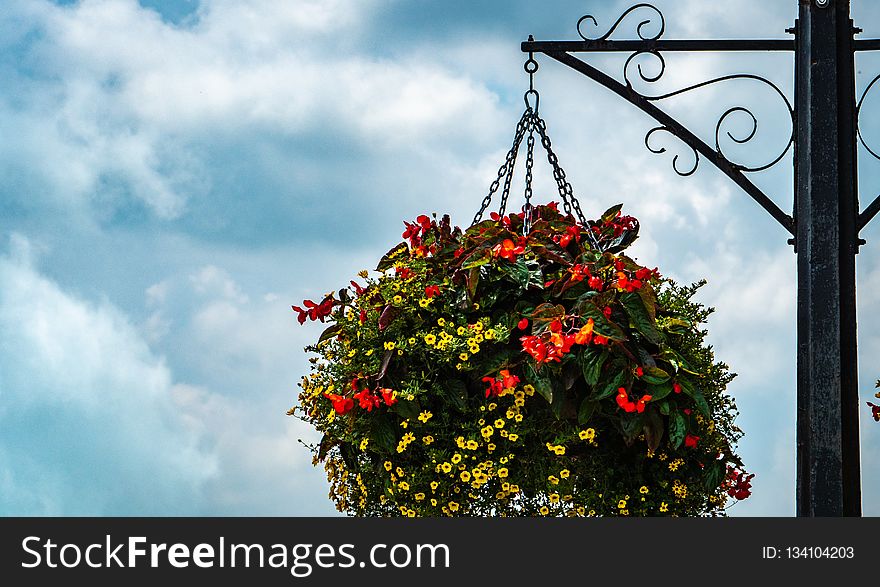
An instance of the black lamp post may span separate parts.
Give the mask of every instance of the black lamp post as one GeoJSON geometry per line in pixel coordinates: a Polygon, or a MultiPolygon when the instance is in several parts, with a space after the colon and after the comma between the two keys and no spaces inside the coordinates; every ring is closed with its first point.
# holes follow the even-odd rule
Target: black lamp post
{"type": "Polygon", "coordinates": [[[681,176],[695,172],[701,156],[722,170],[791,234],[790,241],[797,255],[798,290],[797,361],[797,512],[799,516],[861,516],[855,276],[855,257],[862,243],[859,232],[880,209],[880,195],[860,214],[857,189],[857,141],[861,141],[871,155],[880,158],[863,140],[858,125],[860,105],[880,76],[873,78],[857,101],[855,86],[855,52],[880,49],[880,40],[853,39],[860,31],[850,19],[850,0],[798,0],[799,18],[790,30],[794,40],[662,40],[666,22],[657,7],[639,3],[626,11],[603,36],[594,38],[582,32],[582,27],[597,20],[587,15],[578,22],[580,41],[525,41],[521,50],[531,53],[543,53],[593,79],[649,114],[661,125],[650,130],[644,140],[651,152],[662,153],[664,149],[651,147],[650,138],[656,131],[674,134],[693,150],[695,166],[688,170],[679,169],[677,156],[672,165],[681,176]],[[720,132],[726,118],[735,112],[747,113],[755,125],[749,137],[734,140],[743,144],[753,137],[758,121],[748,109],[738,106],[727,110],[717,122],[714,147],[704,142],[657,106],[662,100],[700,87],[734,79],[752,79],[771,86],[786,104],[792,117],[792,134],[784,152],[767,164],[752,168],[729,160],[720,147],[720,132]],[[662,95],[639,93],[630,82],[632,60],[646,56],[659,62],[661,73],[650,76],[637,69],[643,82],[657,81],[665,69],[662,51],[788,51],[794,54],[795,95],[793,106],[781,90],[765,78],[750,74],[725,76],[662,95]],[[779,162],[791,146],[794,150],[794,199],[792,215],[787,214],[748,179],[747,173],[762,171],[779,162]],[[591,66],[574,53],[632,52],[625,65],[623,83],[591,66]],[[626,18],[635,18],[637,12],[649,15],[637,23],[638,40],[610,40],[613,33],[626,18]],[[655,34],[642,34],[646,29],[657,30],[655,34]]]}

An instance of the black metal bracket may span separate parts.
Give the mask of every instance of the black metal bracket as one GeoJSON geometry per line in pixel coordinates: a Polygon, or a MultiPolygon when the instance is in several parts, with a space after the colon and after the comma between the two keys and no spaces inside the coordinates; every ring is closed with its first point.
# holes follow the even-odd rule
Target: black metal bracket
{"type": "MultiPolygon", "coordinates": [[[[628,8],[603,35],[591,38],[583,29],[588,22],[597,27],[597,20],[590,15],[583,16],[576,24],[581,41],[524,41],[521,46],[522,52],[541,53],[583,74],[622,97],[656,120],[660,125],[649,130],[645,138],[645,145],[652,153],[665,153],[665,148],[651,147],[651,136],[660,131],[674,135],[693,151],[693,166],[686,170],[680,169],[678,154],[673,159],[673,170],[684,177],[696,171],[701,155],[732,180],[794,237],[796,230],[796,216],[787,214],[744,174],[769,169],[781,160],[795,142],[796,114],[791,102],[775,84],[763,77],[751,74],[739,74],[724,76],[661,95],[651,95],[638,91],[633,83],[633,64],[641,82],[657,82],[666,70],[662,52],[795,52],[797,42],[793,39],[672,40],[660,38],[665,30],[665,20],[661,11],[651,4],[641,3],[628,8]],[[727,131],[727,138],[739,144],[747,143],[756,135],[758,122],[753,113],[742,105],[730,108],[717,120],[714,147],[709,145],[659,107],[656,102],[708,85],[737,79],[757,81],[771,88],[784,103],[790,113],[792,132],[784,150],[776,157],[764,165],[749,167],[733,161],[725,155],[721,147],[721,131],[727,117],[738,112],[751,118],[752,127],[747,136],[737,137],[727,131]],[[572,53],[605,53],[610,52],[631,52],[624,66],[622,83],[576,56],[572,53]],[[624,20],[639,10],[652,12],[637,23],[636,32],[639,38],[634,40],[613,40],[609,38],[624,20]],[[648,74],[638,61],[645,58],[654,59],[659,66],[659,73],[648,74]],[[651,28],[655,30],[653,34],[644,31],[651,28]]],[[[858,217],[856,230],[861,230],[880,210],[880,194],[858,217]]],[[[880,51],[880,39],[853,40],[853,51],[880,51]]],[[[878,74],[866,87],[856,107],[857,121],[862,102],[880,78],[878,74]]],[[[857,127],[859,139],[870,154],[879,159],[878,152],[870,147],[857,127]]],[[[787,241],[796,246],[795,237],[787,241]]]]}

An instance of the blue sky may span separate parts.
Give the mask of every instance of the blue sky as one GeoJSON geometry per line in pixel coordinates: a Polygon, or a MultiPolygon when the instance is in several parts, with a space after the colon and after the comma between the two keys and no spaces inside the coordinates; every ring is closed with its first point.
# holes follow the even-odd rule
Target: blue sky
{"type": "MultiPolygon", "coordinates": [[[[295,401],[298,377],[308,370],[303,348],[319,329],[298,326],[289,305],[341,286],[360,269],[369,268],[400,235],[402,220],[429,211],[450,212],[457,223],[468,223],[503,157],[522,107],[525,80],[519,44],[529,33],[540,39],[576,39],[575,22],[588,12],[608,26],[629,3],[588,0],[538,3],[392,0],[95,0],[6,0],[0,10],[0,298],[0,514],[16,515],[333,515],[323,475],[298,440],[314,441],[313,432],[284,413],[295,401]]],[[[700,300],[718,309],[710,323],[711,343],[738,376],[729,389],[740,406],[741,453],[755,476],[753,497],[731,509],[731,515],[792,515],[794,511],[795,259],[783,230],[725,177],[705,163],[688,179],[672,172],[670,154],[688,154],[670,138],[666,155],[652,155],[642,144],[650,119],[581,75],[539,57],[538,87],[554,147],[588,216],[621,201],[643,224],[634,255],[682,282],[708,278],[700,300]]],[[[796,1],[657,1],[667,20],[666,37],[788,37],[796,1]]],[[[744,84],[677,98],[664,105],[704,139],[711,138],[717,116],[732,104],[752,105],[761,122],[756,139],[730,156],[754,163],[784,145],[788,124],[762,88],[744,84]]],[[[858,257],[861,387],[864,400],[871,399],[880,349],[880,230],[875,224],[862,233],[869,242],[858,257]]],[[[786,55],[670,55],[659,92],[739,70],[765,74],[791,95],[791,63],[786,55]]],[[[862,410],[864,512],[880,515],[880,429],[862,410]]],[[[791,210],[791,161],[790,156],[753,180],[786,210],[791,210]]],[[[880,37],[880,6],[854,1],[854,17],[867,36],[880,37]]],[[[863,206],[877,193],[880,161],[861,158],[863,206]]],[[[866,101],[863,131],[880,145],[880,91],[866,101]]],[[[860,88],[880,69],[880,57],[860,57],[860,88]]],[[[552,177],[537,164],[536,192],[552,198],[552,177]]],[[[622,56],[595,60],[619,78],[622,56]]]]}

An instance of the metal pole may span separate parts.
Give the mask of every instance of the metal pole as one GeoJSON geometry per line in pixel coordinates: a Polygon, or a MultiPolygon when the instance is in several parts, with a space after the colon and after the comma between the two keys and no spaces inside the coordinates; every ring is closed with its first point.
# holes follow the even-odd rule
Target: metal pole
{"type": "Polygon", "coordinates": [[[857,208],[853,31],[849,0],[799,0],[799,18],[796,25],[796,223],[796,249],[798,257],[797,490],[797,515],[802,516],[861,516],[858,420],[855,289],[855,255],[857,251],[857,208]]]}

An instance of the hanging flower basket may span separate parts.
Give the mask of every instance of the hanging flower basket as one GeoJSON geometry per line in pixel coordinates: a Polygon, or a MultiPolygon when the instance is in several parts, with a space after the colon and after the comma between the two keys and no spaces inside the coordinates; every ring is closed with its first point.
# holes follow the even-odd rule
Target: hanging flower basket
{"type": "Polygon", "coordinates": [[[423,216],[406,225],[405,240],[380,259],[375,278],[362,271],[363,280],[322,300],[295,307],[301,323],[310,318],[331,324],[309,350],[316,353],[311,374],[303,379],[297,414],[324,434],[313,460],[326,466],[331,496],[340,511],[368,516],[720,515],[731,500],[748,498],[751,484],[733,448],[741,433],[734,423],[736,407],[724,389],[733,376],[714,356],[700,327],[711,311],[691,299],[700,284],[683,288],[623,254],[637,236],[638,222],[614,207],[594,221],[579,223],[552,204],[505,216],[497,214],[464,230],[451,226],[450,219],[423,216]],[[526,219],[532,223],[527,236],[522,235],[526,219]]]}

